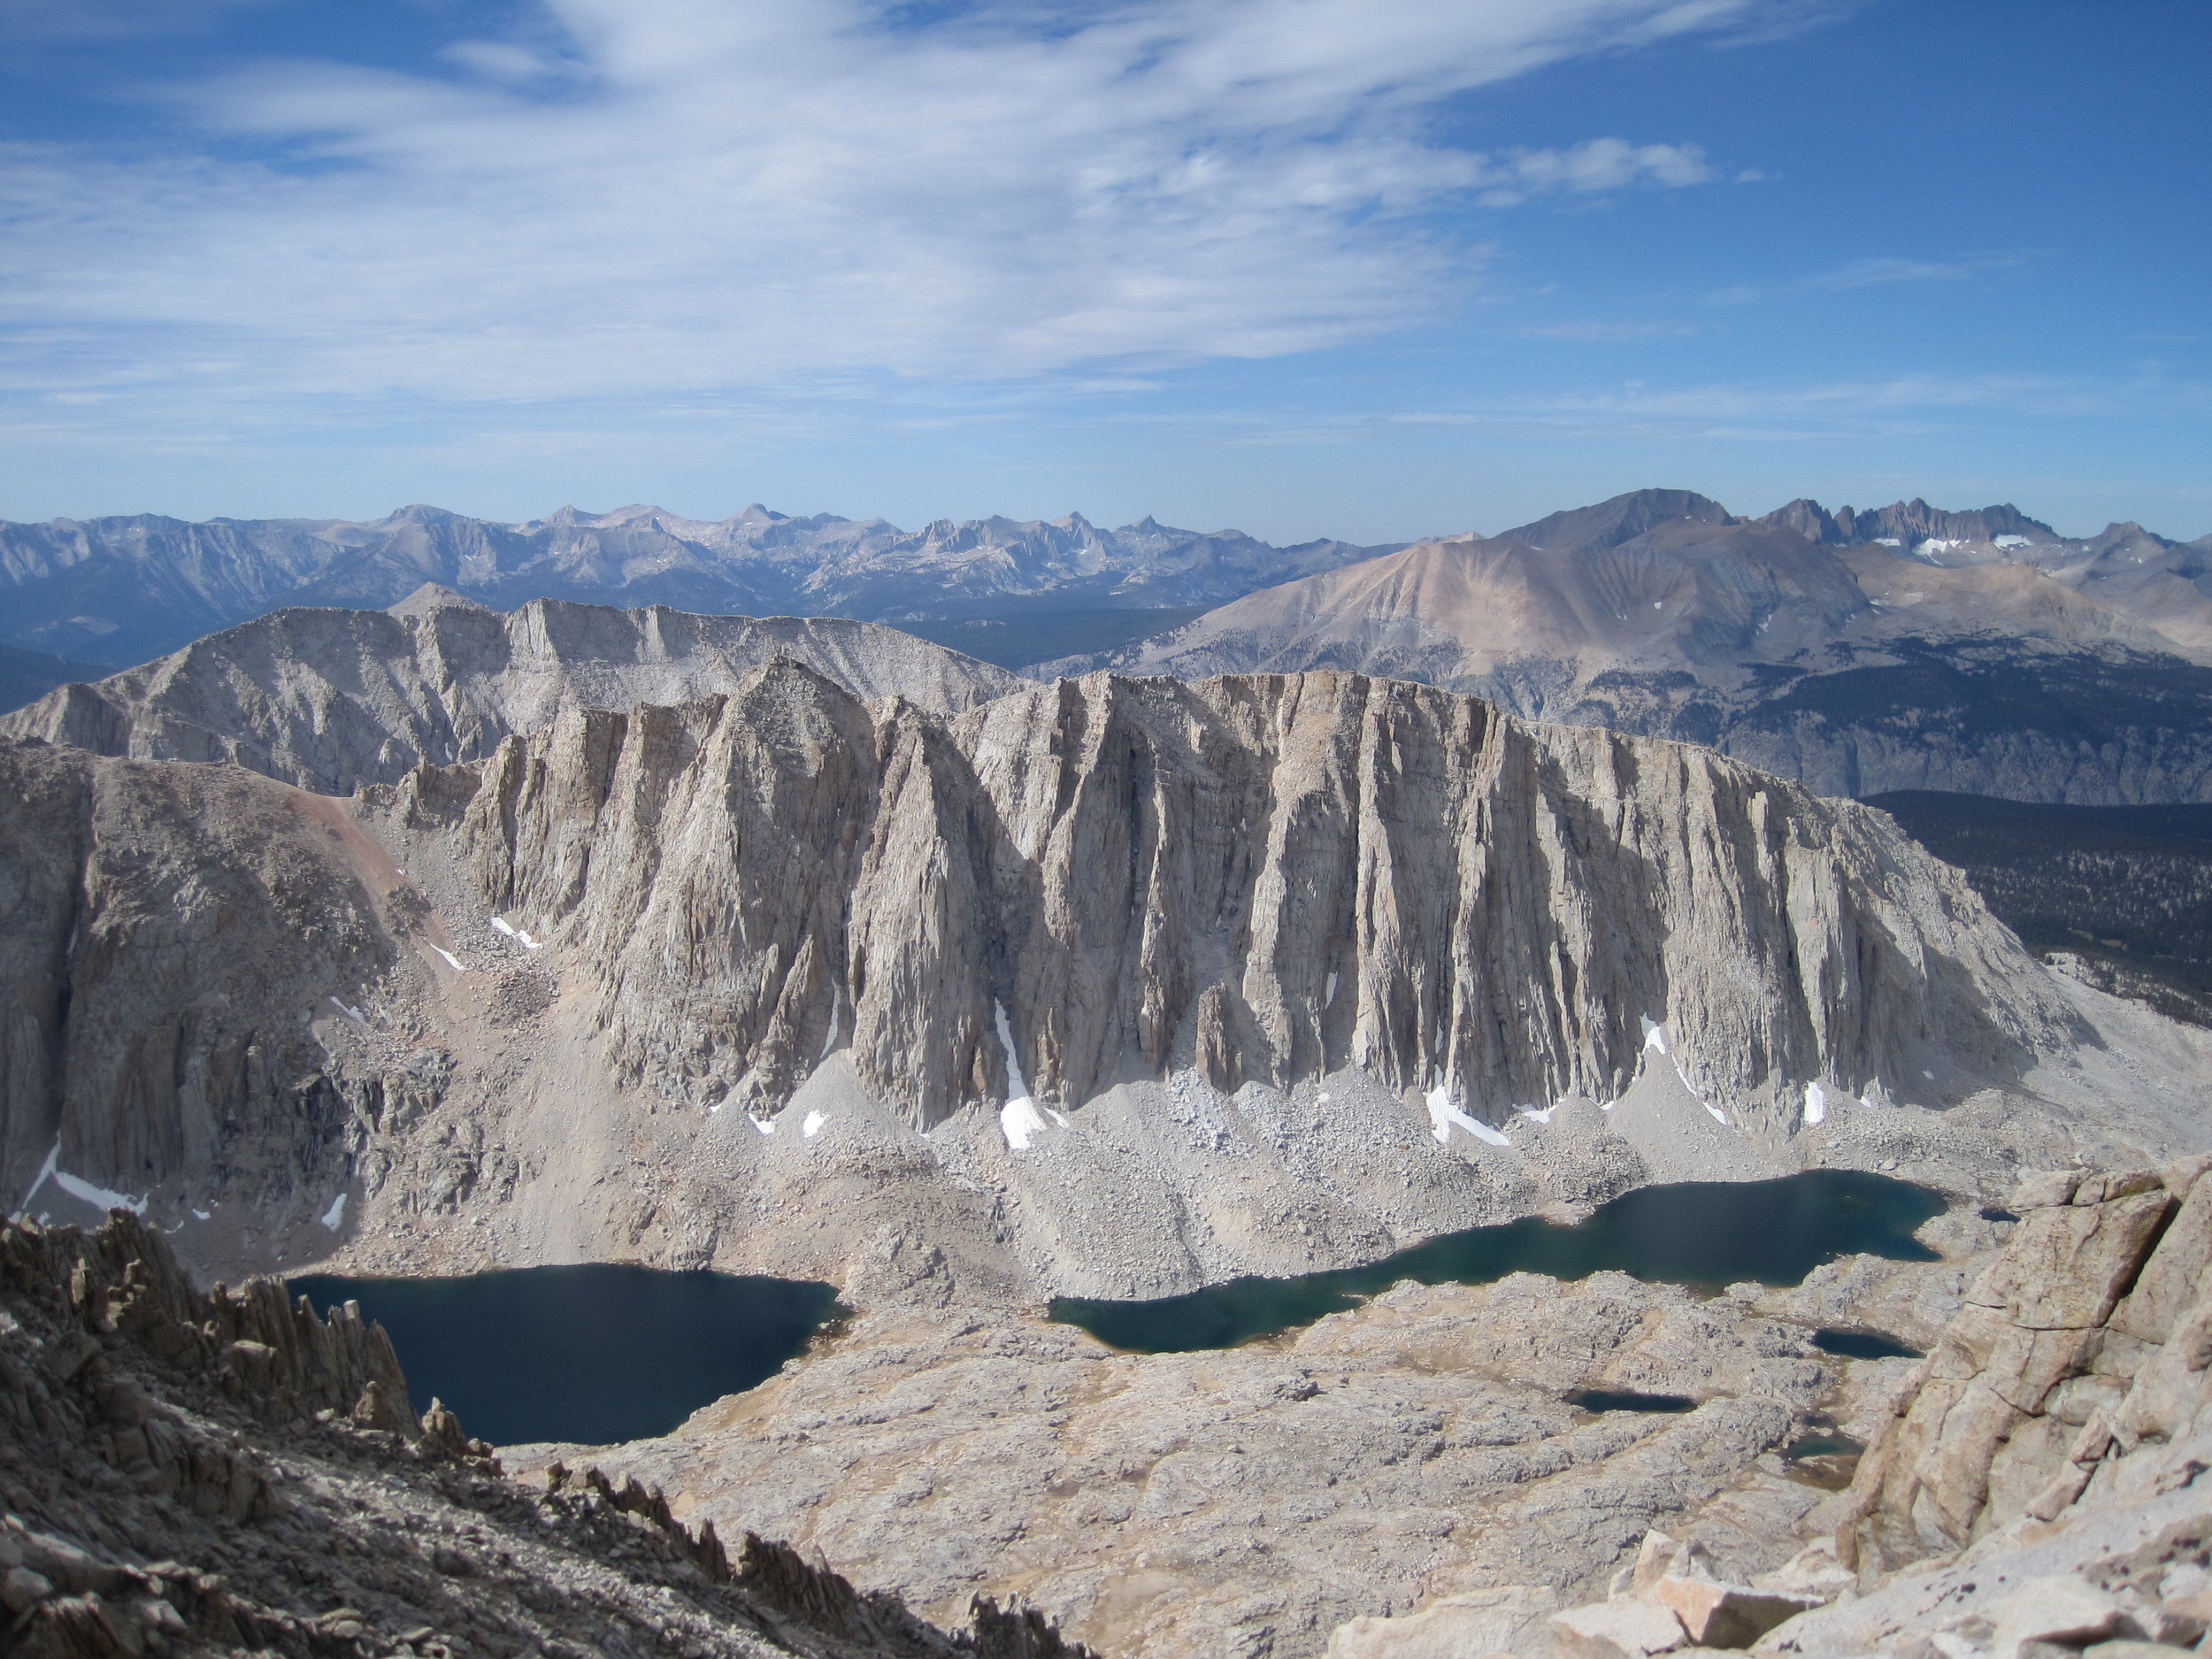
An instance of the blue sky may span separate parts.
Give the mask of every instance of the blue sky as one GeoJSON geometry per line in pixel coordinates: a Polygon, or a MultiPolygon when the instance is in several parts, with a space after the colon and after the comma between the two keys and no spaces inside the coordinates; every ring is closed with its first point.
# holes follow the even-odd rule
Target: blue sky
{"type": "Polygon", "coordinates": [[[712,518],[749,503],[918,522],[998,512],[1380,541],[1506,525],[1645,484],[1695,488],[1755,512],[1801,494],[1863,506],[1916,494],[1953,507],[2006,499],[2076,534],[2127,517],[2184,538],[2212,532],[2212,10],[2193,0],[1819,3],[1816,0],[1140,0],[1085,7],[1022,0],[887,5],[849,0],[0,0],[0,518],[130,512],[373,517],[410,500],[503,518],[646,501],[712,518]]]}

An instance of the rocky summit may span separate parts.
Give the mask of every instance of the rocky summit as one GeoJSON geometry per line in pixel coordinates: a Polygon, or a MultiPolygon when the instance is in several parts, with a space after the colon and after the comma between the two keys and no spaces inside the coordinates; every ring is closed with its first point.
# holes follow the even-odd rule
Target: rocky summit
{"type": "Polygon", "coordinates": [[[2211,568],[2205,549],[2117,525],[2094,539],[2065,539],[2008,506],[1954,514],[1916,502],[1855,515],[1805,502],[1748,520],[1691,491],[1646,489],[1499,534],[1428,539],[1399,551],[1301,577],[1234,600],[1147,641],[1042,665],[1038,672],[1202,674],[1333,668],[1387,674],[1471,692],[1530,716],[1699,741],[1833,795],[1934,788],[2080,804],[2202,801],[2212,789],[2211,568]]]}

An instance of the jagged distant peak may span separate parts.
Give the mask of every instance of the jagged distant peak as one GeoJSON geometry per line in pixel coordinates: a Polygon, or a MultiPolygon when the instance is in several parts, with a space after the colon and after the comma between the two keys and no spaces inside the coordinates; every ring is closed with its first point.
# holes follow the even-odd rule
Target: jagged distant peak
{"type": "Polygon", "coordinates": [[[1685,518],[1724,526],[1740,523],[1722,503],[1692,490],[1645,488],[1580,508],[1563,511],[1502,533],[1499,538],[1547,549],[1592,551],[1629,541],[1668,521],[1685,518]]]}
{"type": "Polygon", "coordinates": [[[439,610],[457,608],[478,611],[489,610],[478,601],[442,584],[433,581],[425,583],[398,603],[388,608],[388,614],[403,618],[424,615],[439,610]]]}
{"type": "Polygon", "coordinates": [[[378,523],[379,528],[407,524],[426,524],[449,522],[465,518],[463,514],[426,503],[409,503],[388,514],[378,523]]]}

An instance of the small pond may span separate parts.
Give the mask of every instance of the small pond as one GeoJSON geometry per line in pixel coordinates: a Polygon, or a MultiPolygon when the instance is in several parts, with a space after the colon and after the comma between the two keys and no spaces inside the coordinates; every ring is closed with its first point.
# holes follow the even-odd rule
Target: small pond
{"type": "Polygon", "coordinates": [[[321,1311],[351,1299],[390,1333],[419,1412],[434,1394],[455,1412],[467,1433],[501,1445],[553,1440],[604,1443],[665,1433],[705,1403],[760,1383],[803,1350],[821,1325],[839,1312],[833,1286],[816,1282],[607,1264],[528,1268],[457,1278],[349,1278],[322,1275],[295,1278],[288,1287],[321,1311]]]}
{"type": "Polygon", "coordinates": [[[1306,1325],[1399,1282],[1485,1284],[1523,1271],[1576,1280],[1606,1269],[1709,1290],[1748,1279],[1776,1286],[1798,1284],[1816,1266],[1843,1254],[1865,1253],[1908,1262],[1937,1259],[1913,1232],[1947,1207],[1939,1193],[1871,1172],[1823,1170],[1755,1183],[1688,1183],[1643,1187],[1605,1204],[1581,1223],[1564,1226],[1533,1217],[1443,1235],[1368,1266],[1284,1279],[1245,1278],[1180,1296],[1150,1301],[1054,1300],[1050,1317],[1079,1326],[1115,1348],[1133,1352],[1171,1352],[1228,1347],[1306,1325]]]}

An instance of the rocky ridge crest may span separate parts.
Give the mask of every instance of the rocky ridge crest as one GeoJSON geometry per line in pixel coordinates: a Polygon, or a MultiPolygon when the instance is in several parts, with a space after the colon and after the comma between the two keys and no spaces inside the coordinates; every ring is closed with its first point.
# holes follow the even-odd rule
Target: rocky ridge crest
{"type": "Polygon", "coordinates": [[[0,733],[138,758],[229,762],[324,795],[349,795],[365,783],[395,783],[417,765],[481,760],[509,734],[541,728],[565,709],[675,703],[733,689],[748,671],[776,659],[804,663],[863,700],[894,695],[933,713],[959,713],[1025,684],[1009,672],[888,628],[837,618],[701,616],[657,607],[629,611],[539,599],[504,615],[433,588],[386,612],[325,609],[285,610],[212,635],[165,658],[91,684],[71,684],[0,718],[0,733]]]}

